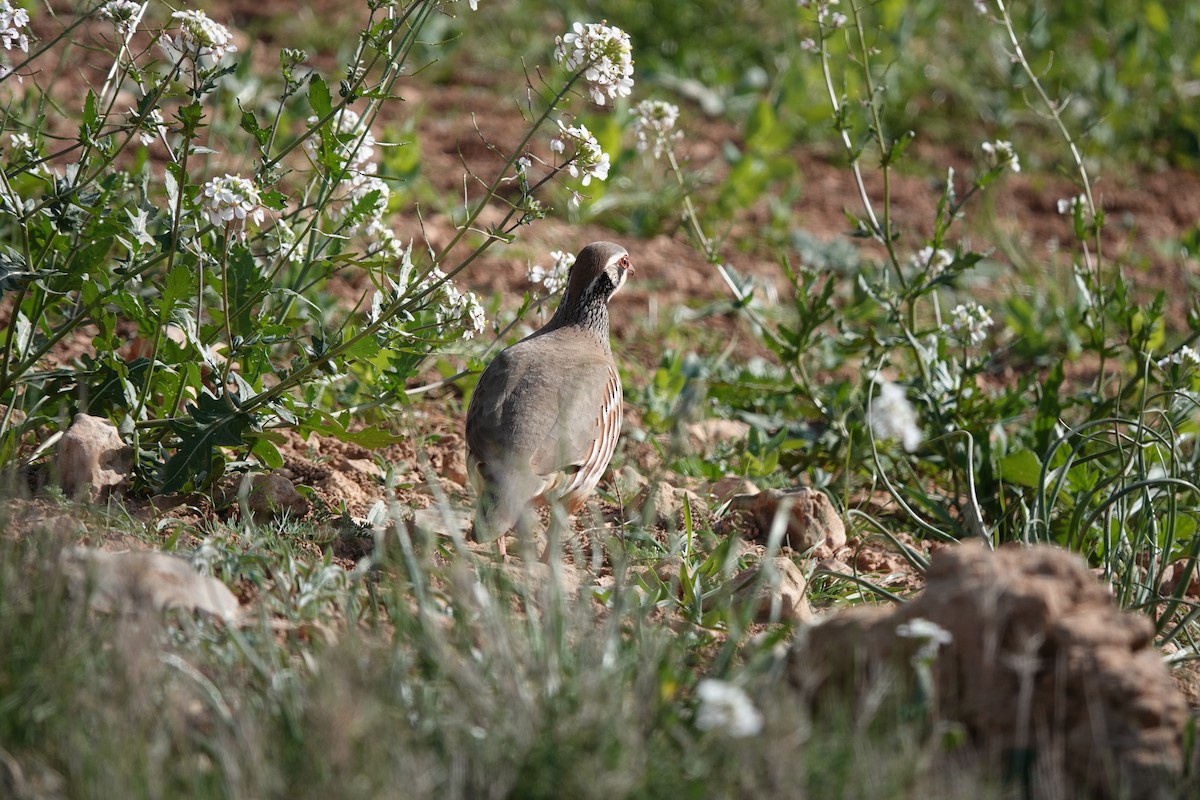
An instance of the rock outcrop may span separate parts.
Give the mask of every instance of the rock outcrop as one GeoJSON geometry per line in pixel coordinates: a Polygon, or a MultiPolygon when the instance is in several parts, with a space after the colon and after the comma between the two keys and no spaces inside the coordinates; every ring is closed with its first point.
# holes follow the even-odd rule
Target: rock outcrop
{"type": "Polygon", "coordinates": [[[1034,797],[1155,798],[1167,796],[1184,768],[1187,707],[1153,644],[1153,626],[1147,617],[1120,611],[1080,557],[1053,547],[1005,548],[993,553],[973,544],[941,549],[933,556],[924,593],[901,607],[851,609],[834,615],[796,640],[788,676],[815,709],[837,697],[852,698],[892,682],[911,697],[919,692],[914,659],[928,642],[912,635],[914,620],[926,620],[951,634],[928,668],[932,678],[925,710],[936,719],[961,724],[973,746],[995,766],[1018,771],[1017,778],[1029,782],[1034,797]]]}

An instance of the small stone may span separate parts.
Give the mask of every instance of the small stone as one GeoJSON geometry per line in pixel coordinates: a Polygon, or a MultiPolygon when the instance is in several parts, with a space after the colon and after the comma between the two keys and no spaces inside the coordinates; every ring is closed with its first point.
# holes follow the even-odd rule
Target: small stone
{"type": "Polygon", "coordinates": [[[735,476],[725,476],[714,482],[705,486],[704,491],[719,503],[723,503],[738,495],[757,495],[760,491],[754,483],[746,479],[735,476]]]}
{"type": "Polygon", "coordinates": [[[297,492],[291,481],[278,474],[271,473],[252,476],[248,498],[248,507],[255,521],[261,522],[268,519],[281,517],[287,514],[294,518],[302,517],[309,509],[309,501],[297,492]]]}
{"type": "Polygon", "coordinates": [[[743,571],[734,577],[731,584],[735,604],[752,603],[755,609],[755,622],[764,623],[780,621],[811,622],[815,617],[807,599],[807,582],[801,570],[790,558],[778,556],[771,561],[772,568],[764,579],[762,565],[754,566],[743,571]]]}
{"type": "Polygon", "coordinates": [[[89,601],[93,608],[103,612],[134,614],[147,611],[160,612],[170,607],[192,612],[201,612],[227,620],[233,619],[240,608],[236,597],[220,580],[199,574],[185,558],[159,552],[137,552],[115,553],[82,547],[74,547],[63,551],[62,558],[64,569],[74,589],[82,595],[90,590],[89,601]]]}
{"type": "Polygon", "coordinates": [[[635,497],[648,483],[647,479],[636,469],[630,465],[626,465],[615,475],[615,483],[619,496],[623,498],[635,497]]]}
{"type": "Polygon", "coordinates": [[[94,502],[109,494],[129,477],[132,469],[132,448],[123,442],[115,426],[108,419],[79,413],[59,443],[57,464],[60,484],[65,494],[74,499],[86,498],[94,502]]]}
{"type": "Polygon", "coordinates": [[[835,552],[846,544],[845,526],[824,493],[810,488],[801,488],[785,492],[773,489],[762,493],[737,495],[731,499],[731,510],[746,511],[750,516],[761,539],[768,537],[780,504],[786,501],[791,503],[790,512],[784,542],[794,550],[803,552],[822,547],[827,548],[829,552],[835,552]]]}
{"type": "Polygon", "coordinates": [[[677,488],[665,483],[647,484],[626,505],[626,512],[635,520],[645,525],[660,525],[670,528],[680,528],[684,523],[685,501],[690,507],[693,520],[708,513],[707,504],[697,493],[687,489],[677,488]]]}
{"type": "Polygon", "coordinates": [[[688,425],[688,434],[701,450],[705,449],[722,441],[730,441],[743,442],[748,435],[750,427],[747,423],[739,421],[719,418],[712,418],[688,425]]]}
{"type": "Polygon", "coordinates": [[[382,479],[385,474],[383,469],[374,461],[368,458],[347,458],[342,460],[340,465],[345,469],[365,474],[373,478],[382,479]]]}

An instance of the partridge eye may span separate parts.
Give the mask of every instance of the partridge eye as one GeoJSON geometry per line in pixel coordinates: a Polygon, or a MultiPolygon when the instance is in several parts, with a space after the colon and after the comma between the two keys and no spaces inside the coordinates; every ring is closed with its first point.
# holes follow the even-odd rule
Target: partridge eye
{"type": "Polygon", "coordinates": [[[630,265],[630,261],[628,256],[623,256],[620,260],[619,264],[623,269],[628,269],[630,265]]]}

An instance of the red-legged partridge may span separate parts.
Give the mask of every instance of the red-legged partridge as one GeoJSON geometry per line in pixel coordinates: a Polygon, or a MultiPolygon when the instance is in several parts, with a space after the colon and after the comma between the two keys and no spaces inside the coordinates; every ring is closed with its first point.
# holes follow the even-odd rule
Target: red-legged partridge
{"type": "Polygon", "coordinates": [[[610,242],[594,242],[581,250],[570,270],[567,285],[555,314],[544,327],[503,351],[485,368],[469,404],[466,422],[468,472],[479,498],[475,537],[482,542],[498,538],[500,554],[506,554],[503,536],[515,526],[526,527],[532,502],[539,499],[563,504],[568,514],[575,514],[598,483],[614,452],[622,422],[622,387],[610,347],[608,302],[633,270],[627,250],[610,242]]]}

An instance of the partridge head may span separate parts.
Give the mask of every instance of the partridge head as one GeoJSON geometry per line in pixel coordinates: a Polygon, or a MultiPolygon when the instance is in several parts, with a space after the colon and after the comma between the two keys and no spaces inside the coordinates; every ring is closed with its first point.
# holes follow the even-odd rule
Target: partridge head
{"type": "Polygon", "coordinates": [[[466,422],[467,469],[478,495],[479,511],[476,516],[476,538],[483,541],[500,538],[500,553],[505,553],[503,536],[516,525],[525,525],[535,499],[561,503],[570,514],[577,511],[598,483],[614,452],[622,422],[622,388],[610,347],[608,302],[633,270],[629,255],[620,245],[596,241],[578,252],[556,313],[544,327],[498,354],[482,373],[469,405],[466,422]]]}

